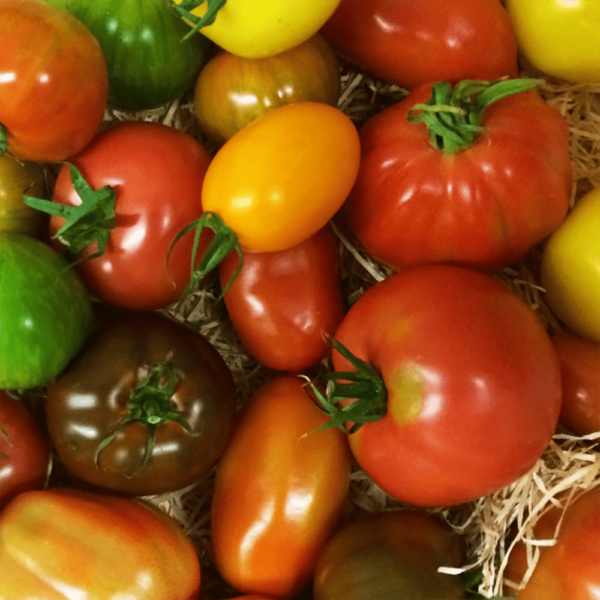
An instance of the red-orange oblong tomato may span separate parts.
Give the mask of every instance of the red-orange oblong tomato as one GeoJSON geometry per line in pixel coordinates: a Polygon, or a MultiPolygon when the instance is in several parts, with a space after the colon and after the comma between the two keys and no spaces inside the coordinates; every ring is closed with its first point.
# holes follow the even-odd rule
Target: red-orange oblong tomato
{"type": "MultiPolygon", "coordinates": [[[[299,372],[317,363],[327,355],[329,347],[324,334],[334,334],[343,316],[343,301],[339,284],[339,253],[335,235],[327,225],[306,241],[287,250],[276,252],[255,253],[247,252],[243,254],[243,266],[237,278],[225,295],[225,302],[233,325],[248,353],[269,368],[285,371],[299,372]]],[[[237,254],[231,253],[220,266],[221,281],[224,286],[233,274],[238,262],[237,254]]]]}
{"type": "Polygon", "coordinates": [[[319,550],[332,532],[340,517],[349,490],[350,454],[344,435],[337,429],[315,432],[327,419],[306,394],[300,379],[292,376],[284,376],[264,384],[246,404],[240,414],[227,448],[218,465],[212,509],[212,536],[216,567],[226,581],[245,594],[263,594],[286,598],[292,597],[309,581],[319,550]]]}

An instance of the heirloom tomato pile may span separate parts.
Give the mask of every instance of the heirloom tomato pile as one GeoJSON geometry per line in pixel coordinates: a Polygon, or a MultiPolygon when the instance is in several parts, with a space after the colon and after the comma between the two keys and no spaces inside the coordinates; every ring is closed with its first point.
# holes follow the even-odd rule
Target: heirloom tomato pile
{"type": "Polygon", "coordinates": [[[475,599],[594,600],[600,590],[600,12],[594,0],[0,0],[0,600],[471,600],[475,599]]]}

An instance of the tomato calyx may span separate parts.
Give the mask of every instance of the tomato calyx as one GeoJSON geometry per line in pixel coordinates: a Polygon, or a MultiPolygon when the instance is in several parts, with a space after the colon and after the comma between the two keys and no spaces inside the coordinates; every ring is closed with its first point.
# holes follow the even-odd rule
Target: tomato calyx
{"type": "Polygon", "coordinates": [[[87,183],[79,170],[72,163],[64,163],[69,166],[72,185],[81,199],[81,204],[77,206],[67,206],[49,200],[28,196],[22,196],[26,205],[36,210],[65,219],[65,223],[54,236],[63,244],[68,247],[71,254],[76,255],[93,242],[97,242],[97,252],[88,258],[95,258],[101,256],[106,250],[110,231],[116,227],[116,217],[115,213],[116,195],[115,190],[109,186],[104,186],[96,191],[87,183]]]}
{"type": "Polygon", "coordinates": [[[188,432],[192,431],[189,423],[176,411],[171,407],[171,399],[180,378],[170,355],[164,362],[158,363],[151,368],[145,368],[148,372],[134,389],[127,403],[127,413],[120,421],[115,429],[98,444],[94,459],[97,468],[99,468],[99,461],[101,452],[114,441],[117,436],[133,423],[139,423],[147,427],[148,433],[148,438],[142,462],[138,469],[127,477],[132,478],[147,465],[152,455],[156,440],[156,431],[159,425],[167,421],[172,421],[177,423],[188,432]]]}
{"type": "Polygon", "coordinates": [[[354,433],[365,424],[377,421],[387,413],[387,391],[381,375],[368,363],[356,357],[342,344],[334,338],[330,341],[334,349],[347,359],[356,370],[352,371],[343,371],[326,373],[324,377],[327,383],[324,395],[311,383],[312,390],[319,402],[319,407],[330,416],[330,421],[319,427],[316,431],[337,427],[345,433],[350,434],[354,433]],[[337,405],[340,401],[344,402],[349,399],[354,400],[339,409],[337,405]]]}
{"type": "Polygon", "coordinates": [[[179,4],[175,4],[175,8],[179,15],[193,24],[191,31],[185,35],[182,41],[186,40],[201,29],[214,23],[218,13],[225,5],[228,0],[201,0],[199,3],[198,0],[182,0],[179,4]],[[206,1],[207,9],[205,13],[202,17],[198,17],[191,12],[206,1]]]}
{"type": "Polygon", "coordinates": [[[431,89],[431,95],[427,102],[414,105],[407,114],[408,122],[413,124],[424,123],[427,127],[431,145],[446,154],[453,155],[473,145],[483,130],[481,123],[486,109],[492,104],[505,97],[537,88],[544,82],[540,79],[524,78],[520,79],[505,79],[497,81],[464,80],[453,86],[447,81],[436,82],[431,89]]]}
{"type": "Polygon", "coordinates": [[[8,148],[8,138],[7,129],[1,122],[0,125],[0,156],[7,152],[8,148]]]}

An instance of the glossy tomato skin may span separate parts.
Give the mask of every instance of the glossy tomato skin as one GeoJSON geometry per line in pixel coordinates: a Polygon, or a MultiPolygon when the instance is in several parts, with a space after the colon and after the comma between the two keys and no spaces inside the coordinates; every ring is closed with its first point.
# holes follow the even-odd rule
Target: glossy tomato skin
{"type": "Polygon", "coordinates": [[[358,172],[360,157],[360,147],[358,134],[352,121],[338,109],[323,103],[301,102],[276,108],[245,127],[224,144],[212,160],[207,172],[202,191],[203,210],[217,213],[238,236],[242,248],[249,251],[278,251],[288,249],[308,239],[326,224],[342,205],[351,189],[358,172]]]}
{"type": "Polygon", "coordinates": [[[0,511],[14,497],[25,491],[35,489],[41,489],[44,484],[49,469],[50,453],[49,443],[28,406],[23,402],[11,396],[4,390],[0,390],[0,511]]]}
{"type": "Polygon", "coordinates": [[[44,197],[46,190],[44,168],[38,163],[19,160],[6,152],[0,158],[0,232],[8,232],[21,233],[36,236],[40,235],[45,221],[44,215],[27,206],[23,201],[24,193],[31,196],[44,197]]]}
{"type": "Polygon", "coordinates": [[[69,361],[81,347],[92,327],[92,311],[89,295],[75,272],[66,261],[41,241],[22,234],[4,233],[0,235],[0,389],[19,389],[46,385],[63,370],[69,361]]]}
{"type": "MultiPolygon", "coordinates": [[[[238,335],[248,353],[269,368],[282,371],[299,372],[314,365],[327,356],[330,348],[325,336],[334,334],[344,314],[344,308],[340,285],[340,263],[337,239],[330,227],[326,226],[301,244],[280,252],[246,252],[243,256],[243,266],[237,278],[224,297],[229,316],[238,335]]],[[[232,252],[220,266],[221,285],[225,286],[232,276],[238,263],[238,256],[232,252]]]]}
{"type": "Polygon", "coordinates": [[[522,258],[531,248],[555,230],[563,221],[568,211],[572,179],[568,146],[569,134],[565,119],[533,90],[498,100],[486,110],[482,122],[485,132],[469,147],[451,156],[431,146],[426,125],[407,123],[407,113],[415,104],[428,101],[432,89],[428,84],[415,90],[405,99],[371,118],[361,131],[361,166],[355,185],[344,206],[343,213],[350,229],[373,257],[397,270],[424,263],[452,263],[488,271],[500,269],[522,258]]]}
{"type": "Polygon", "coordinates": [[[507,0],[506,6],[517,37],[520,51],[527,63],[549,75],[572,82],[595,84],[600,83],[600,64],[597,58],[597,50],[600,33],[600,4],[592,0],[580,0],[576,2],[566,3],[561,0],[507,0]]]}
{"type": "MultiPolygon", "coordinates": [[[[531,308],[511,291],[487,275],[459,267],[433,265],[413,268],[391,277],[366,291],[349,310],[335,336],[352,354],[370,364],[382,376],[387,392],[387,412],[380,420],[366,424],[349,436],[352,452],[366,473],[391,496],[412,504],[426,506],[454,505],[473,500],[510,484],[531,469],[543,453],[556,427],[560,408],[561,385],[558,359],[545,329],[531,308]]],[[[351,370],[351,366],[337,351],[333,355],[335,372],[351,370]]]]}
{"type": "Polygon", "coordinates": [[[394,509],[382,512],[362,514],[336,531],[320,552],[315,567],[313,588],[315,600],[387,600],[391,598],[418,600],[464,600],[464,591],[458,577],[436,572],[439,567],[461,567],[462,551],[458,536],[443,522],[424,511],[394,509]]]}
{"type": "Polygon", "coordinates": [[[498,0],[473,1],[469,0],[342,0],[335,12],[320,31],[335,50],[373,75],[409,89],[421,84],[442,80],[454,83],[464,79],[478,79],[491,80],[518,74],[516,38],[506,11],[498,0]]]}
{"type": "MultiPolygon", "coordinates": [[[[98,488],[128,495],[148,495],[181,489],[201,479],[213,465],[222,452],[227,441],[234,412],[235,390],[231,373],[216,349],[201,335],[157,313],[134,313],[114,318],[100,325],[98,331],[72,363],[49,387],[46,410],[49,434],[61,462],[72,475],[98,488]],[[178,380],[165,402],[187,424],[187,428],[171,417],[156,426],[156,441],[148,462],[142,466],[150,430],[145,424],[135,422],[117,430],[130,411],[130,399],[151,368],[168,360],[175,366],[178,380]],[[99,452],[100,444],[115,432],[117,436],[99,452]],[[85,407],[80,406],[82,396],[86,399],[85,407]]],[[[159,402],[158,395],[154,393],[153,400],[159,402]]]]}
{"type": "Polygon", "coordinates": [[[67,9],[86,25],[98,40],[106,59],[109,76],[109,89],[108,104],[118,109],[136,111],[156,108],[176,99],[193,85],[201,68],[208,58],[212,45],[203,35],[196,35],[182,41],[189,28],[178,16],[169,0],[132,0],[125,2],[118,0],[103,0],[99,2],[88,2],[84,0],[67,0],[67,9]]]}
{"type": "Polygon", "coordinates": [[[350,455],[344,435],[338,430],[313,431],[326,422],[326,418],[306,394],[299,377],[282,376],[265,383],[243,407],[226,450],[218,464],[212,508],[212,536],[216,567],[223,578],[242,593],[290,598],[300,591],[309,581],[317,554],[339,520],[349,489],[350,455]]]}
{"type": "Polygon", "coordinates": [[[340,82],[339,65],[335,54],[326,41],[318,34],[295,47],[274,56],[261,59],[248,59],[223,51],[210,60],[202,70],[195,85],[194,102],[197,117],[204,132],[221,145],[246,125],[274,108],[300,101],[316,101],[336,106],[339,95],[340,82]]]}
{"type": "Polygon", "coordinates": [[[543,248],[540,275],[541,284],[545,291],[545,300],[558,318],[574,332],[583,337],[600,343],[600,312],[597,308],[600,304],[600,188],[596,188],[581,198],[564,221],[552,234],[543,248]]]}
{"type": "Polygon", "coordinates": [[[560,418],[560,422],[579,435],[586,435],[600,430],[600,343],[591,341],[572,334],[567,333],[552,336],[551,340],[559,359],[561,369],[562,391],[562,400],[560,418]]]}
{"type": "MultiPolygon", "coordinates": [[[[173,247],[167,267],[167,257],[170,246],[179,231],[202,214],[201,189],[210,158],[206,150],[190,135],[160,124],[141,121],[121,123],[104,131],[72,161],[92,188],[98,189],[108,184],[116,190],[116,228],[111,231],[106,251],[101,257],[79,261],[76,268],[91,293],[103,301],[129,309],[152,310],[164,307],[178,300],[190,279],[193,233],[182,239],[173,247]]],[[[82,203],[71,183],[69,168],[66,164],[58,175],[53,196],[54,202],[74,206],[82,203]]],[[[62,217],[52,217],[50,221],[50,236],[54,235],[65,222],[62,217]]],[[[96,243],[81,252],[83,257],[97,253],[96,243]]]]}
{"type": "Polygon", "coordinates": [[[5,599],[28,600],[35,598],[65,600],[76,597],[84,597],[90,600],[111,600],[117,597],[130,597],[142,600],[194,600],[199,597],[201,576],[199,561],[191,542],[177,522],[160,509],[141,501],[66,489],[25,492],[16,498],[5,508],[0,517],[0,588],[5,599]]]}
{"type": "MultiPolygon", "coordinates": [[[[555,545],[540,547],[540,555],[534,571],[524,588],[516,592],[513,586],[506,586],[506,593],[512,596],[516,594],[518,600],[565,600],[597,600],[600,587],[600,546],[597,542],[600,538],[600,488],[596,487],[586,492],[578,494],[568,502],[564,501],[560,507],[554,506],[542,515],[535,524],[532,538],[540,540],[557,540],[555,545]]],[[[527,569],[527,558],[526,549],[522,542],[517,544],[510,554],[504,579],[518,584],[522,581],[527,569]]]]}
{"type": "Polygon", "coordinates": [[[0,121],[6,129],[9,150],[20,159],[43,162],[61,161],[82,150],[97,132],[102,122],[108,94],[108,77],[105,59],[98,43],[86,27],[65,10],[51,5],[41,0],[3,0],[0,6],[0,37],[3,49],[0,59],[0,121]]]}
{"type": "MultiPolygon", "coordinates": [[[[228,0],[224,7],[220,9],[214,23],[201,29],[201,33],[232,54],[247,58],[261,58],[276,55],[300,44],[313,36],[331,15],[341,0],[322,0],[298,3],[281,0],[257,0],[251,3],[244,0],[228,0]]],[[[198,2],[198,6],[191,12],[195,16],[201,17],[206,13],[207,5],[203,2],[198,2]]],[[[178,5],[182,0],[173,0],[178,5]]]]}

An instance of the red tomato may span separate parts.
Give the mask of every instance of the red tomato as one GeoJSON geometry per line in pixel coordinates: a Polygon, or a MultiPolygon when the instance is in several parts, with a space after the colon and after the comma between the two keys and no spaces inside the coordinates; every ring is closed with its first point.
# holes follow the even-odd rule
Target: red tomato
{"type": "Polygon", "coordinates": [[[293,597],[309,581],[318,552],[337,524],[349,489],[350,455],[345,438],[339,430],[313,431],[326,422],[326,416],[317,408],[306,394],[299,378],[286,376],[268,382],[244,405],[227,448],[218,463],[212,509],[212,536],[216,567],[224,579],[235,588],[246,594],[269,595],[286,598],[293,597]]]}
{"type": "Polygon", "coordinates": [[[568,210],[572,179],[570,166],[568,126],[564,118],[532,90],[505,97],[490,105],[484,112],[481,123],[484,130],[471,146],[452,154],[432,146],[427,124],[407,122],[408,111],[431,98],[432,86],[426,85],[415,90],[405,99],[371,118],[361,131],[361,165],[355,185],[344,205],[344,214],[350,228],[373,257],[397,270],[414,265],[435,262],[453,263],[492,271],[506,266],[520,259],[564,220],[568,210]]]}
{"type": "Polygon", "coordinates": [[[5,127],[9,150],[21,159],[44,162],[61,161],[80,151],[93,137],[101,125],[108,96],[108,75],[105,59],[99,44],[86,27],[67,11],[40,0],[1,0],[0,5],[0,38],[3,42],[0,57],[0,123],[5,127]]]}
{"type": "Polygon", "coordinates": [[[0,515],[0,587],[2,598],[17,600],[41,599],[64,600],[82,599],[91,600],[112,600],[130,598],[138,600],[195,600],[199,598],[201,574],[198,557],[191,542],[177,522],[160,509],[141,501],[64,489],[25,492],[13,500],[0,515]]]}
{"type": "MultiPolygon", "coordinates": [[[[121,123],[101,133],[72,161],[92,188],[98,189],[106,185],[113,187],[116,193],[116,226],[110,233],[106,251],[102,256],[78,261],[77,270],[91,293],[104,301],[127,308],[151,310],[164,307],[177,300],[190,280],[193,233],[188,234],[172,248],[167,269],[167,256],[170,246],[178,232],[202,214],[201,189],[210,158],[207,152],[196,140],[182,132],[163,125],[143,121],[121,123]]],[[[81,205],[81,200],[71,183],[68,164],[60,170],[53,196],[54,202],[72,206],[81,205]]],[[[60,217],[51,217],[50,232],[53,237],[65,221],[60,217]]],[[[94,242],[82,252],[82,257],[89,257],[98,251],[94,242]]]]}
{"type": "MultiPolygon", "coordinates": [[[[599,599],[600,580],[600,486],[581,494],[563,508],[552,506],[550,510],[542,515],[534,526],[534,537],[539,540],[556,540],[555,545],[540,547],[540,556],[532,575],[525,587],[517,593],[518,600],[595,600],[599,599]]],[[[521,582],[527,569],[527,560],[526,549],[523,543],[518,543],[510,553],[507,568],[504,573],[505,579],[517,584],[521,582]]],[[[513,596],[515,592],[514,586],[507,586],[507,595],[513,596]]]]}
{"type": "Polygon", "coordinates": [[[600,430],[600,343],[585,339],[572,334],[553,335],[551,339],[560,361],[562,385],[562,401],[560,417],[560,422],[579,435],[586,435],[600,430]]]}
{"type": "MultiPolygon", "coordinates": [[[[531,469],[545,450],[557,425],[561,392],[559,363],[546,330],[530,307],[507,288],[490,277],[471,270],[448,266],[423,266],[397,274],[367,290],[350,309],[334,337],[356,357],[371,365],[378,380],[383,380],[388,401],[379,419],[365,424],[349,436],[352,452],[366,473],[391,496],[416,505],[433,506],[452,505],[471,501],[508,485],[531,469]]],[[[335,371],[357,370],[336,351],[333,356],[335,371]]],[[[341,388],[346,399],[354,397],[347,389],[341,388]]]]}
{"type": "Polygon", "coordinates": [[[440,80],[456,82],[462,79],[493,79],[518,75],[516,38],[506,11],[498,0],[343,0],[321,30],[322,35],[329,41],[333,48],[351,61],[376,76],[410,89],[419,84],[440,80]]]}
{"type": "MultiPolygon", "coordinates": [[[[340,267],[337,239],[328,225],[304,242],[287,250],[276,252],[255,253],[245,252],[243,256],[243,266],[237,278],[225,295],[225,301],[232,324],[249,354],[268,367],[277,370],[299,372],[317,363],[329,353],[329,346],[323,334],[333,335],[342,319],[344,308],[339,282],[340,267]]],[[[238,255],[232,252],[220,266],[221,283],[226,286],[238,264],[238,255]]]]}
{"type": "Polygon", "coordinates": [[[12,397],[5,390],[0,390],[0,509],[4,507],[13,497],[27,490],[42,488],[45,481],[48,469],[50,457],[50,448],[42,431],[29,409],[24,403],[12,397]]]}

